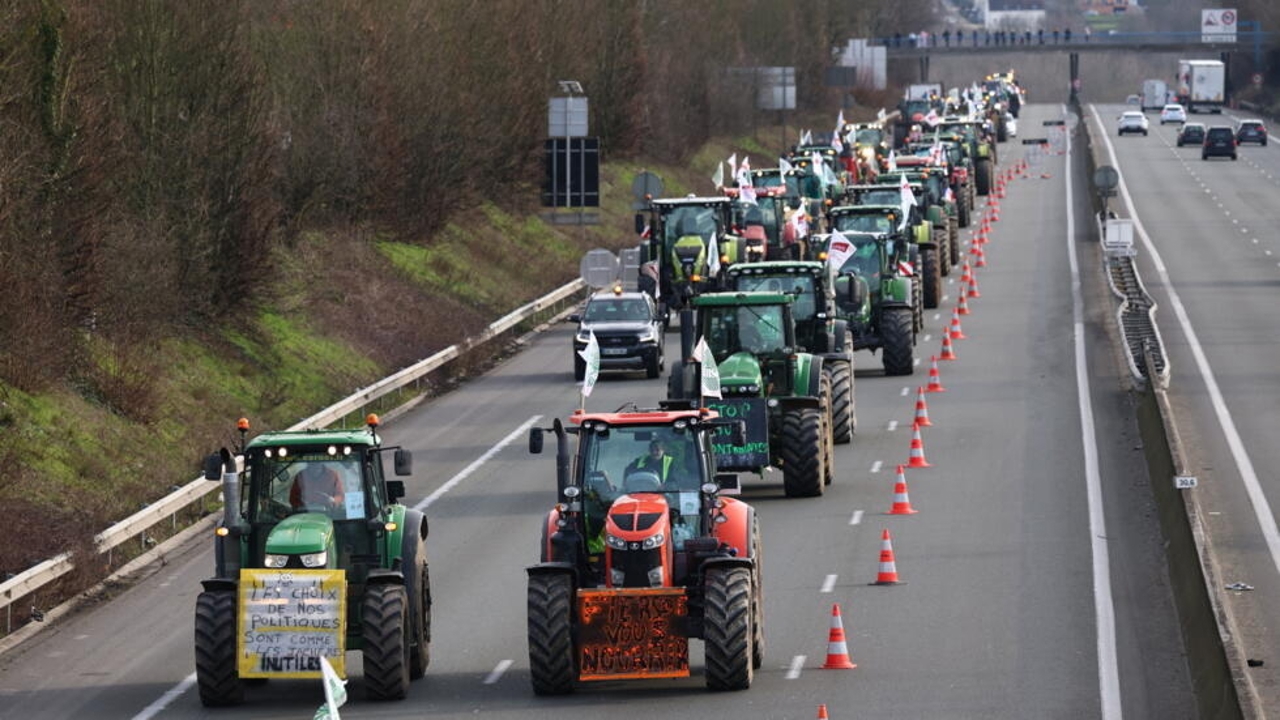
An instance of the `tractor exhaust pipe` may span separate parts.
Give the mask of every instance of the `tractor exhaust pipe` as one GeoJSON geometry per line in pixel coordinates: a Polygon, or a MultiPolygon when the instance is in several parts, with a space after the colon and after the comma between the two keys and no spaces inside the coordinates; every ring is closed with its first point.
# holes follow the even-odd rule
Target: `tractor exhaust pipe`
{"type": "Polygon", "coordinates": [[[692,357],[696,339],[694,336],[695,331],[694,322],[694,313],[692,309],[687,306],[680,311],[680,329],[681,351],[681,358],[687,362],[692,357]]]}

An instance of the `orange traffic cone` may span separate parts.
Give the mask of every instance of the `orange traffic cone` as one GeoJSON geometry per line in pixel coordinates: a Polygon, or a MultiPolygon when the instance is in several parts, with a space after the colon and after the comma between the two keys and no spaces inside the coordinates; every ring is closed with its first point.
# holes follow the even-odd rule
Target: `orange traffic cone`
{"type": "Polygon", "coordinates": [[[944,330],[942,333],[942,338],[941,353],[938,357],[939,360],[947,361],[952,360],[957,360],[958,358],[954,352],[953,349],[949,332],[944,330]]]}
{"type": "Polygon", "coordinates": [[[817,716],[816,716],[818,720],[829,720],[827,709],[825,704],[820,704],[818,707],[817,716]]]}
{"type": "Polygon", "coordinates": [[[970,274],[969,283],[967,290],[960,294],[975,298],[981,297],[976,278],[976,274],[970,274]]]}
{"type": "Polygon", "coordinates": [[[919,512],[911,506],[909,498],[907,484],[905,478],[904,465],[898,465],[894,493],[894,499],[890,510],[885,514],[915,514],[919,512]]]}
{"type": "Polygon", "coordinates": [[[931,356],[932,365],[929,372],[929,379],[925,390],[927,393],[938,392],[946,392],[945,388],[941,385],[937,364],[937,356],[931,356]]]}
{"type": "Polygon", "coordinates": [[[970,314],[967,302],[966,291],[962,290],[958,294],[959,298],[956,312],[961,315],[966,315],[970,314]]]}
{"type": "Polygon", "coordinates": [[[910,452],[909,461],[906,467],[919,468],[933,467],[927,460],[924,455],[923,443],[920,431],[920,427],[918,423],[913,423],[913,435],[910,446],[910,452]]]}
{"type": "MultiPolygon", "coordinates": [[[[857,667],[850,659],[841,620],[840,610],[838,604],[833,604],[828,646],[827,657],[822,669],[853,669],[857,667]]],[[[820,707],[819,717],[825,717],[825,706],[820,707]]]]}
{"type": "Polygon", "coordinates": [[[918,386],[918,392],[915,409],[914,423],[922,427],[933,426],[928,415],[927,405],[924,397],[925,391],[923,386],[918,386]]]}
{"type": "Polygon", "coordinates": [[[999,213],[999,205],[998,200],[992,204],[991,209],[991,222],[997,222],[1000,220],[999,213]]]}
{"type": "Polygon", "coordinates": [[[999,199],[1003,199],[1006,197],[1005,188],[1005,178],[1002,174],[996,186],[996,190],[995,197],[999,199]]]}
{"type": "Polygon", "coordinates": [[[886,585],[899,584],[900,580],[898,576],[891,543],[890,532],[886,529],[882,533],[882,545],[880,553],[879,570],[875,585],[886,585]]]}
{"type": "MultiPolygon", "coordinates": [[[[967,336],[963,333],[960,320],[958,308],[953,310],[952,320],[948,332],[950,338],[957,340],[967,339],[967,336]]],[[[961,293],[963,298],[966,293],[961,293]]]]}
{"type": "Polygon", "coordinates": [[[974,244],[972,247],[971,252],[976,258],[974,265],[977,268],[986,267],[985,254],[981,244],[974,244]]]}

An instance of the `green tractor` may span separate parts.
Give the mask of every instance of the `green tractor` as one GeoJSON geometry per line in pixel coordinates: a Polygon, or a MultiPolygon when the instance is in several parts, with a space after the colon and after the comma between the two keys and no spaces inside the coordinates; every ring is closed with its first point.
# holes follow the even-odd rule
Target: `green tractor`
{"type": "Polygon", "coordinates": [[[958,206],[951,191],[945,168],[929,165],[927,158],[905,158],[911,161],[925,161],[912,164],[900,164],[896,172],[882,174],[880,182],[899,185],[905,177],[925,216],[936,230],[934,237],[938,239],[940,276],[948,276],[953,265],[958,265],[960,261],[960,242],[958,226],[958,206]]]}
{"type": "Polygon", "coordinates": [[[264,433],[245,443],[248,421],[240,420],[239,458],[226,448],[206,459],[205,478],[222,481],[225,513],[216,531],[214,577],[204,580],[196,604],[194,637],[197,684],[201,701],[208,707],[242,703],[246,684],[257,679],[322,677],[322,658],[345,674],[345,650],[362,650],[366,696],[374,700],[404,699],[411,681],[423,677],[430,658],[431,599],[426,548],[428,524],[423,514],[398,502],[405,493],[404,481],[384,478],[382,453],[394,449],[395,475],[410,475],[412,458],[408,450],[380,446],[377,415],[370,415],[367,430],[317,430],[264,433]]]}
{"type": "Polygon", "coordinates": [[[951,199],[955,206],[954,215],[958,228],[969,228],[974,202],[974,193],[972,185],[972,163],[966,151],[966,147],[958,136],[940,137],[933,142],[909,144],[908,149],[915,155],[930,158],[932,167],[943,172],[947,180],[947,186],[951,191],[951,199]]]}
{"type": "Polygon", "coordinates": [[[702,292],[717,290],[720,286],[720,278],[713,270],[715,264],[711,255],[713,238],[717,258],[722,268],[736,262],[742,239],[731,234],[734,201],[727,197],[690,197],[655,199],[649,201],[649,217],[637,213],[635,220],[637,233],[642,233],[647,224],[650,233],[645,260],[657,262],[659,270],[659,297],[665,308],[680,310],[693,297],[702,292]]]}
{"type": "Polygon", "coordinates": [[[850,444],[856,431],[856,416],[853,348],[846,321],[838,317],[833,276],[828,263],[813,261],[771,261],[739,264],[730,269],[726,277],[727,290],[743,291],[783,291],[795,296],[792,310],[798,347],[823,358],[822,369],[830,376],[834,443],[850,444]]]}
{"type": "Polygon", "coordinates": [[[973,165],[973,185],[976,195],[987,196],[994,187],[995,173],[994,167],[998,161],[996,144],[991,140],[991,131],[987,123],[979,120],[963,120],[946,117],[937,129],[941,135],[958,135],[966,148],[966,153],[973,165]]]}
{"type": "Polygon", "coordinates": [[[913,349],[916,338],[913,322],[913,277],[903,272],[901,267],[909,256],[910,246],[898,235],[852,231],[841,231],[840,236],[833,235],[825,238],[833,264],[839,263],[835,281],[835,297],[840,316],[847,321],[854,349],[881,350],[885,375],[911,375],[914,371],[913,349]]]}
{"type": "Polygon", "coordinates": [[[823,370],[823,357],[798,349],[792,312],[795,297],[785,292],[724,292],[704,294],[694,299],[692,306],[696,321],[681,320],[682,361],[673,368],[668,387],[669,399],[696,399],[700,396],[701,364],[693,361],[695,336],[704,338],[718,368],[722,398],[703,400],[703,405],[717,411],[721,417],[746,422],[746,442],[716,459],[719,470],[762,473],[771,468],[782,468],[784,491],[788,497],[821,495],[834,478],[831,402],[831,376],[823,370]]]}
{"type": "Polygon", "coordinates": [[[937,234],[936,228],[921,215],[919,205],[908,207],[905,223],[900,205],[876,205],[864,204],[838,207],[831,210],[833,228],[843,233],[870,233],[887,235],[896,242],[893,246],[893,264],[884,266],[883,271],[910,279],[908,297],[912,311],[912,332],[917,334],[923,331],[924,308],[931,305],[926,300],[931,297],[935,299],[934,308],[941,297],[941,274],[938,242],[934,239],[937,234]]]}

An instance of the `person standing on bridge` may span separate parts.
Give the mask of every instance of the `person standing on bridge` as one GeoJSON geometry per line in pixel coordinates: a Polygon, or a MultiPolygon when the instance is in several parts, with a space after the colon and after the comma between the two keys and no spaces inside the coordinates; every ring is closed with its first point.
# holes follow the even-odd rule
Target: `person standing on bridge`
{"type": "Polygon", "coordinates": [[[1084,36],[1085,42],[1089,42],[1092,33],[1090,25],[1086,25],[1086,27],[1084,30],[1084,36]]]}
{"type": "Polygon", "coordinates": [[[951,39],[951,32],[948,28],[942,33],[943,37],[945,46],[949,48],[951,39]]]}
{"type": "Polygon", "coordinates": [[[978,33],[975,28],[972,32],[972,44],[975,49],[978,45],[978,33]]]}
{"type": "Polygon", "coordinates": [[[1044,32],[1043,28],[1039,28],[1037,32],[1038,40],[1039,44],[1042,45],[1044,44],[1044,32]]]}
{"type": "Polygon", "coordinates": [[[1056,26],[1053,32],[1053,40],[1054,44],[1058,44],[1060,35],[1060,31],[1056,26]]]}
{"type": "Polygon", "coordinates": [[[1069,27],[1064,29],[1063,33],[1064,39],[1064,44],[1069,44],[1072,36],[1072,32],[1069,27]]]}

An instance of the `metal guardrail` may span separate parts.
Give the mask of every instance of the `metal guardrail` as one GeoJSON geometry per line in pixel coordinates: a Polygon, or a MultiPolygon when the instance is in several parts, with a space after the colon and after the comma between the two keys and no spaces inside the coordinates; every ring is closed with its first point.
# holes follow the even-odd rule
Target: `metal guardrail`
{"type": "Polygon", "coordinates": [[[1107,231],[1109,223],[1130,222],[1126,220],[1110,220],[1097,216],[1098,233],[1103,243],[1105,272],[1111,291],[1120,301],[1115,313],[1116,322],[1122,337],[1128,367],[1135,383],[1149,382],[1154,389],[1168,387],[1170,369],[1155,317],[1157,304],[1147,291],[1137,270],[1130,240],[1128,245],[1112,242],[1107,231]],[[1148,375],[1148,367],[1155,368],[1155,375],[1148,375]]]}
{"type": "MultiPolygon", "coordinates": [[[[458,358],[464,353],[509,331],[521,323],[564,302],[585,289],[585,283],[579,278],[515,310],[491,324],[478,335],[443,350],[365,388],[292,426],[288,430],[324,427],[365,407],[377,399],[402,388],[458,358]]],[[[135,537],[146,541],[146,532],[160,522],[173,518],[182,510],[200,501],[221,488],[221,484],[197,478],[161,499],[98,534],[94,540],[98,554],[106,553],[135,537]]],[[[0,608],[5,608],[7,613],[6,633],[12,631],[12,604],[70,572],[74,567],[70,554],[65,553],[34,566],[0,584],[0,608]]]]}

